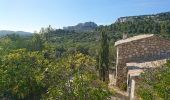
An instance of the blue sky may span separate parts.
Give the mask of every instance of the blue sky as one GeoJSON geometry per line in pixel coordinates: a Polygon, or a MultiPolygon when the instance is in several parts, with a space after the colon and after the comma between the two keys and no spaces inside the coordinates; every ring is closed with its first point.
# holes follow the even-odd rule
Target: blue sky
{"type": "Polygon", "coordinates": [[[62,28],[63,26],[67,26],[74,25],[81,22],[93,21],[100,25],[103,24],[103,25],[107,25],[113,23],[118,17],[129,16],[147,14],[153,14],[161,12],[165,12],[170,11],[170,0],[0,0],[0,30],[2,30],[27,31],[32,32],[36,30],[38,31],[41,27],[45,27],[49,25],[50,25],[55,28],[62,28]]]}

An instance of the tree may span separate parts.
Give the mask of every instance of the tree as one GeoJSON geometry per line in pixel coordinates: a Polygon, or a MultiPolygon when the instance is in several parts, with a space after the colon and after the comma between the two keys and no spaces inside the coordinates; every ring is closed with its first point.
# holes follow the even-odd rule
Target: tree
{"type": "Polygon", "coordinates": [[[106,35],[103,31],[101,34],[101,41],[99,55],[99,75],[101,80],[105,82],[108,82],[109,80],[109,42],[107,34],[106,35]]]}
{"type": "Polygon", "coordinates": [[[7,37],[13,41],[16,41],[20,39],[20,36],[18,34],[12,33],[14,34],[7,34],[6,37],[7,37]]]}
{"type": "Polygon", "coordinates": [[[50,24],[47,28],[41,28],[40,33],[41,34],[44,41],[49,42],[51,41],[52,34],[54,33],[54,30],[51,26],[50,24]]]}
{"type": "Polygon", "coordinates": [[[51,99],[68,100],[103,100],[107,100],[111,94],[107,86],[104,82],[100,81],[97,75],[96,74],[95,68],[96,62],[92,57],[79,53],[69,55],[60,59],[55,60],[53,59],[46,59],[43,54],[43,52],[37,52],[39,51],[33,52],[28,51],[25,49],[17,49],[19,50],[14,50],[12,51],[8,54],[3,56],[0,60],[0,99],[25,100],[38,100],[43,99],[47,100],[51,99]]]}
{"type": "Polygon", "coordinates": [[[33,46],[32,50],[37,51],[41,51],[43,48],[43,42],[41,38],[40,34],[35,33],[33,36],[32,41],[32,46],[33,44],[32,48],[33,46]]]}
{"type": "Polygon", "coordinates": [[[0,98],[6,98],[12,100],[19,100],[23,99],[30,100],[35,100],[40,99],[42,93],[44,93],[46,89],[44,80],[45,78],[45,71],[49,64],[48,60],[44,59],[43,55],[41,53],[37,52],[29,52],[25,49],[20,49],[18,50],[12,51],[11,53],[3,57],[0,64],[0,98]]]}
{"type": "Polygon", "coordinates": [[[48,72],[47,70],[49,76],[47,82],[50,84],[46,94],[44,96],[45,99],[50,100],[48,99],[53,100],[55,99],[60,100],[107,100],[111,94],[111,93],[108,89],[107,85],[103,82],[99,80],[96,74],[95,67],[95,65],[96,61],[92,58],[89,56],[85,55],[81,53],[76,53],[78,54],[72,54],[62,59],[58,62],[56,66],[53,66],[49,67],[48,72]]]}
{"type": "Polygon", "coordinates": [[[32,43],[29,42],[29,39],[32,39],[29,37],[27,38],[19,36],[19,35],[14,34],[10,34],[10,35],[5,36],[1,38],[0,39],[0,48],[1,52],[0,55],[3,55],[7,54],[11,51],[17,49],[25,48],[29,48],[32,47],[27,45],[32,43]]]}

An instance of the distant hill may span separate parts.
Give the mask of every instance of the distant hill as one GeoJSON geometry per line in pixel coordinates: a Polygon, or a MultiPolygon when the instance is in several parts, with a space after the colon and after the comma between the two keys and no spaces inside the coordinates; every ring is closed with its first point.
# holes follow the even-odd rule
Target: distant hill
{"type": "Polygon", "coordinates": [[[4,36],[8,34],[14,34],[14,33],[19,35],[22,36],[31,36],[33,34],[29,32],[20,31],[16,31],[4,30],[0,30],[0,37],[4,36]]]}
{"type": "Polygon", "coordinates": [[[74,26],[63,27],[64,30],[72,31],[79,32],[90,32],[94,31],[97,27],[98,25],[96,23],[92,22],[86,22],[84,23],[80,23],[74,26]]]}
{"type": "Polygon", "coordinates": [[[165,13],[160,13],[156,14],[146,15],[132,16],[122,17],[118,18],[116,22],[118,22],[118,23],[130,21],[131,22],[136,21],[149,20],[153,20],[157,22],[163,21],[170,20],[170,12],[163,12],[165,13]]]}
{"type": "Polygon", "coordinates": [[[65,42],[71,43],[70,41],[85,43],[89,43],[93,44],[94,43],[98,44],[98,43],[100,36],[100,32],[104,30],[108,35],[112,43],[120,39],[122,39],[122,34],[125,32],[129,33],[128,34],[128,36],[132,36],[142,34],[155,34],[163,36],[167,38],[169,37],[170,39],[170,12],[167,12],[163,13],[147,15],[132,16],[122,17],[118,18],[116,22],[110,25],[103,26],[99,26],[93,22],[89,22],[77,24],[78,25],[65,27],[62,29],[57,29],[52,33],[51,37],[51,41],[53,42],[62,43],[67,43],[65,42]]]}

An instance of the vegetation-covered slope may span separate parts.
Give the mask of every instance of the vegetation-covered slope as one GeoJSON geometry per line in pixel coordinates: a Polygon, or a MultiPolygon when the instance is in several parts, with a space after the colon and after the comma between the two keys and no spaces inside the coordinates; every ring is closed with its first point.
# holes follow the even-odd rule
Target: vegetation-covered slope
{"type": "Polygon", "coordinates": [[[0,30],[0,37],[11,34],[17,34],[21,36],[32,36],[32,33],[28,32],[20,31],[14,31],[4,30],[0,30]]]}
{"type": "Polygon", "coordinates": [[[150,33],[154,34],[158,34],[166,37],[168,36],[169,38],[170,32],[170,12],[165,12],[167,13],[161,13],[153,15],[146,15],[138,16],[124,17],[118,18],[118,20],[114,23],[110,25],[106,26],[99,27],[98,30],[102,30],[104,29],[109,32],[116,33],[122,33],[126,32],[130,35],[145,34],[149,34],[147,33],[152,34],[150,33]]]}
{"type": "MultiPolygon", "coordinates": [[[[34,36],[25,37],[15,34],[10,34],[0,38],[0,99],[23,100],[38,100],[43,99],[47,100],[49,99],[70,100],[68,99],[77,100],[84,100],[88,99],[97,100],[107,100],[111,94],[106,84],[100,80],[97,67],[104,69],[107,67],[107,73],[108,71],[108,67],[114,68],[115,55],[114,42],[122,38],[122,33],[126,32],[130,35],[144,34],[151,33],[163,36],[169,39],[170,29],[170,24],[169,13],[161,13],[161,14],[141,16],[136,17],[126,17],[133,20],[118,21],[110,25],[106,26],[98,26],[93,23],[87,23],[91,26],[86,28],[86,24],[80,24],[75,27],[68,28],[64,29],[54,29],[50,27],[42,28],[39,33],[32,34],[34,36]],[[104,31],[108,38],[102,40],[108,40],[101,43],[103,45],[100,45],[101,38],[100,33],[104,31]],[[110,46],[103,44],[102,43],[109,43],[110,46]],[[110,64],[106,64],[107,61],[110,64]],[[109,57],[105,58],[109,55],[109,57]]],[[[161,86],[157,87],[162,91],[156,92],[157,88],[149,92],[158,93],[161,97],[164,90],[161,86]]],[[[109,75],[103,74],[101,76],[107,76],[109,75]]],[[[169,72],[165,75],[169,76],[169,72]]],[[[151,85],[155,86],[155,82],[151,85]]],[[[103,73],[105,71],[100,71],[103,73]]]]}

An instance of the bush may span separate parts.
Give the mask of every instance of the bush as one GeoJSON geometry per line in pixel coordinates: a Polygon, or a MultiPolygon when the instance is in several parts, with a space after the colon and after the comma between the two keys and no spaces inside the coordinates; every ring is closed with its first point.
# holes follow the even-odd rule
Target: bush
{"type": "Polygon", "coordinates": [[[170,92],[170,61],[168,61],[165,65],[159,68],[147,70],[141,77],[142,78],[141,81],[138,82],[138,86],[139,85],[137,89],[138,92],[137,92],[140,97],[144,100],[151,100],[155,99],[166,100],[170,99],[169,90],[170,92]]]}

